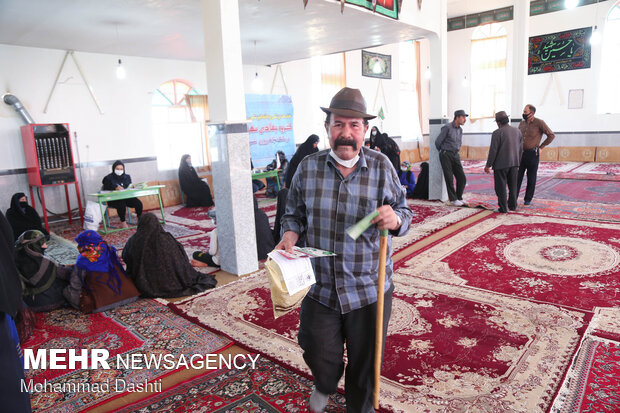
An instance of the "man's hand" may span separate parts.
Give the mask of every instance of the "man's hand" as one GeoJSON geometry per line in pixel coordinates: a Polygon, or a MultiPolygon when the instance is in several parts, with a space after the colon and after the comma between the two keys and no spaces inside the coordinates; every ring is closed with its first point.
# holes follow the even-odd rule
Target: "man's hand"
{"type": "Polygon", "coordinates": [[[292,249],[296,244],[299,238],[299,234],[292,231],[286,231],[283,235],[281,241],[276,245],[274,249],[278,250],[283,249],[292,254],[292,249]]]}
{"type": "Polygon", "coordinates": [[[377,224],[379,230],[385,230],[383,229],[394,230],[398,230],[402,223],[400,224],[397,216],[390,205],[383,205],[377,209],[379,215],[372,220],[372,224],[377,224]]]}
{"type": "Polygon", "coordinates": [[[490,167],[485,167],[484,170],[485,173],[490,174],[491,170],[490,172],[490,167]]]}

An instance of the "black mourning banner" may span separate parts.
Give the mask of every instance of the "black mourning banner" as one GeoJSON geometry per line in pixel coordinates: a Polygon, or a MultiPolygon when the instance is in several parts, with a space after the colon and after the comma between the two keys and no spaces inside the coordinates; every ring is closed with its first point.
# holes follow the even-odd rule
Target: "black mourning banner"
{"type": "Polygon", "coordinates": [[[528,75],[561,71],[583,69],[591,68],[591,52],[590,39],[592,32],[592,27],[583,28],[538,36],[529,37],[529,42],[528,65],[528,75]]]}

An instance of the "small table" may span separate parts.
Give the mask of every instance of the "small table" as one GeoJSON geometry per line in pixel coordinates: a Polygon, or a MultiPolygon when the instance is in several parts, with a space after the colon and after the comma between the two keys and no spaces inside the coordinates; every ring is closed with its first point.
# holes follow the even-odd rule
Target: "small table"
{"type": "Polygon", "coordinates": [[[265,178],[270,177],[275,177],[277,185],[278,191],[281,189],[279,177],[279,172],[281,172],[281,170],[270,170],[272,171],[267,171],[256,173],[252,173],[252,180],[265,178]]]}
{"type": "Polygon", "coordinates": [[[91,194],[89,196],[97,197],[97,201],[100,207],[103,224],[104,227],[103,234],[108,234],[111,232],[127,229],[123,228],[110,230],[108,229],[104,215],[104,211],[103,202],[113,201],[137,197],[153,195],[157,195],[159,202],[162,219],[161,223],[165,224],[165,217],[160,192],[160,188],[166,187],[164,185],[155,185],[147,187],[127,189],[116,191],[108,191],[91,194]]]}

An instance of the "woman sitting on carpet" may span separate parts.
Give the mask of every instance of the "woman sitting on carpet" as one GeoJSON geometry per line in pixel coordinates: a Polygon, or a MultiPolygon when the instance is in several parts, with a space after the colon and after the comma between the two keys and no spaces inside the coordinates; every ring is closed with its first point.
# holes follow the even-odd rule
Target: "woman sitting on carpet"
{"type": "Polygon", "coordinates": [[[70,278],[69,286],[64,290],[65,297],[73,307],[85,313],[105,311],[135,301],[139,294],[133,283],[127,276],[117,256],[116,249],[105,242],[96,231],[86,230],[79,234],[75,240],[78,244],[79,255],[75,266],[70,278]]]}
{"type": "Polygon", "coordinates": [[[139,220],[137,231],[127,242],[121,255],[127,266],[127,273],[135,283],[142,296],[149,297],[178,297],[190,295],[215,287],[217,283],[213,275],[203,274],[197,271],[191,266],[183,246],[169,233],[162,228],[156,216],[151,213],[146,213],[139,220]]]}
{"type": "Polygon", "coordinates": [[[28,204],[28,200],[25,194],[20,192],[12,195],[10,208],[6,212],[6,217],[13,230],[14,239],[18,239],[23,232],[30,230],[37,230],[43,232],[49,239],[49,233],[43,228],[40,216],[35,209],[28,204]]]}
{"type": "Polygon", "coordinates": [[[211,209],[207,214],[211,219],[213,223],[216,227],[208,234],[209,240],[209,248],[208,252],[196,251],[193,254],[193,259],[198,262],[192,262],[192,265],[201,267],[208,266],[218,268],[221,266],[219,264],[220,260],[218,243],[217,232],[217,228],[216,213],[215,209],[211,209]]]}
{"type": "Polygon", "coordinates": [[[178,172],[178,176],[181,189],[186,196],[185,206],[188,207],[201,207],[199,206],[209,207],[214,205],[213,199],[209,185],[197,175],[196,171],[191,163],[191,156],[187,154],[182,156],[178,172]]]}
{"type": "Polygon", "coordinates": [[[412,170],[412,165],[407,161],[403,161],[401,164],[401,169],[399,172],[399,177],[401,185],[406,189],[406,198],[412,198],[414,191],[416,185],[415,176],[412,170]]]}
{"type": "Polygon", "coordinates": [[[412,196],[412,198],[417,199],[424,199],[429,200],[429,166],[428,162],[422,162],[420,166],[422,170],[418,176],[417,183],[415,186],[412,196]]]}
{"type": "Polygon", "coordinates": [[[33,310],[37,312],[49,311],[67,305],[63,292],[68,283],[71,267],[59,266],[43,255],[47,247],[45,234],[37,230],[30,230],[21,234],[15,244],[16,253],[15,262],[24,287],[23,296],[25,303],[33,310]]]}

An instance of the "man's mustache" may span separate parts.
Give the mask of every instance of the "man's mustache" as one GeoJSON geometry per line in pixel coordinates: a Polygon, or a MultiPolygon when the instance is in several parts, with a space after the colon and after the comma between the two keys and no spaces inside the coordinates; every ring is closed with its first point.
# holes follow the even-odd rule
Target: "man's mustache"
{"type": "Polygon", "coordinates": [[[347,139],[342,137],[338,137],[334,142],[334,149],[336,149],[340,146],[350,146],[354,149],[352,150],[358,150],[357,143],[354,139],[347,139]]]}

